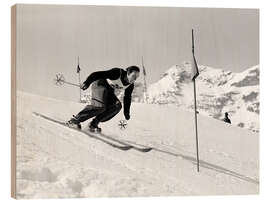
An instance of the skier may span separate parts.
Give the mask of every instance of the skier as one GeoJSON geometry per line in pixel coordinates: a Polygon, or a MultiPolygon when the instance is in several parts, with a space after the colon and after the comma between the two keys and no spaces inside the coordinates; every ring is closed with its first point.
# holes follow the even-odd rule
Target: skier
{"type": "Polygon", "coordinates": [[[117,68],[113,68],[106,71],[102,71],[94,72],[88,76],[88,77],[83,83],[80,88],[85,91],[92,83],[91,89],[92,91],[91,105],[88,105],[83,109],[75,116],[68,121],[67,124],[70,127],[81,129],[81,123],[93,117],[94,117],[92,121],[88,124],[90,132],[101,132],[101,128],[97,126],[101,122],[105,122],[111,119],[121,111],[122,105],[118,98],[117,98],[115,94],[115,90],[124,90],[124,96],[123,100],[124,106],[124,115],[126,120],[130,119],[131,96],[134,88],[134,83],[139,76],[140,72],[139,67],[135,66],[131,66],[125,69],[117,68]]]}
{"type": "Polygon", "coordinates": [[[228,116],[228,112],[225,112],[225,116],[223,120],[224,122],[232,124],[231,123],[231,121],[228,116]]]}

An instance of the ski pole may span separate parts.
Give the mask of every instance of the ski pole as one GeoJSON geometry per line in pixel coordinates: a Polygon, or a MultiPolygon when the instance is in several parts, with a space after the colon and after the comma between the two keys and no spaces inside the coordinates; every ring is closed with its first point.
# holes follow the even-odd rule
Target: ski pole
{"type": "Polygon", "coordinates": [[[56,85],[59,86],[63,85],[65,83],[73,86],[80,87],[80,84],[70,83],[72,82],[67,82],[62,74],[56,74],[56,78],[54,80],[56,85]]]}
{"type": "Polygon", "coordinates": [[[65,81],[63,81],[64,83],[75,86],[80,87],[80,85],[78,84],[73,83],[65,81]]]}

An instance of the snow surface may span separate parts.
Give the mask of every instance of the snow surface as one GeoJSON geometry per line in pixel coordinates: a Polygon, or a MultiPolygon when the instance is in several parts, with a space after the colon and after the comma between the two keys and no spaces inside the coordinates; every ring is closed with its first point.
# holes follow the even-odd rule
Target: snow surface
{"type": "MultiPolygon", "coordinates": [[[[83,108],[85,104],[57,100],[18,91],[17,99],[17,198],[57,198],[80,197],[117,197],[158,196],[199,195],[218,195],[259,194],[259,188],[259,134],[228,124],[201,114],[198,115],[199,144],[200,160],[200,172],[196,172],[196,158],[194,120],[194,114],[174,106],[165,106],[154,104],[133,103],[131,110],[131,119],[126,130],[122,131],[117,126],[119,120],[123,118],[122,112],[108,122],[100,124],[104,133],[118,139],[131,141],[141,145],[154,147],[152,151],[145,153],[134,150],[122,151],[99,140],[38,117],[31,113],[35,111],[57,119],[66,120],[83,108]]],[[[82,126],[86,127],[87,121],[82,126]]]]}

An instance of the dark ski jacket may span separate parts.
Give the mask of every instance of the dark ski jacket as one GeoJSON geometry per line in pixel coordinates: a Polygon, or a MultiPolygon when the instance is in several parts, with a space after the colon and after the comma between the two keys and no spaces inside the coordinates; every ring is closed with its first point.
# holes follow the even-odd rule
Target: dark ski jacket
{"type": "Polygon", "coordinates": [[[100,71],[94,72],[88,76],[84,83],[85,84],[88,86],[92,85],[90,84],[97,80],[104,79],[116,80],[120,78],[120,79],[124,86],[130,85],[125,89],[123,101],[124,103],[124,113],[125,115],[129,115],[131,103],[132,93],[134,88],[134,84],[130,84],[126,81],[127,71],[123,70],[125,69],[117,68],[112,68],[112,69],[105,71],[100,71]],[[120,77],[121,75],[121,79],[120,77]]]}

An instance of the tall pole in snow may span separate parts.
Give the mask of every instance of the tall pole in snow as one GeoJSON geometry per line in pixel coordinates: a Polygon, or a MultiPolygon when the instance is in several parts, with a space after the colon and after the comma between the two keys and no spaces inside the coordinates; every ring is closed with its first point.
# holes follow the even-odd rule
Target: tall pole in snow
{"type": "MultiPolygon", "coordinates": [[[[79,82],[79,85],[81,85],[80,72],[81,68],[80,70],[79,61],[79,57],[78,55],[77,62],[78,62],[77,66],[77,70],[79,82]]],[[[79,100],[81,103],[81,97],[82,99],[81,94],[81,88],[79,87],[80,99],[79,100]]]]}
{"type": "Polygon", "coordinates": [[[142,65],[143,69],[144,81],[144,102],[148,103],[146,102],[148,102],[147,91],[146,76],[146,71],[144,66],[143,55],[142,58],[142,65]]]}
{"type": "Polygon", "coordinates": [[[199,74],[198,68],[195,57],[194,52],[194,41],[193,28],[192,31],[192,70],[193,74],[192,78],[194,87],[194,104],[195,120],[195,124],[196,142],[196,146],[197,164],[197,172],[199,172],[199,150],[198,133],[197,116],[197,112],[196,95],[196,78],[199,74]]]}

